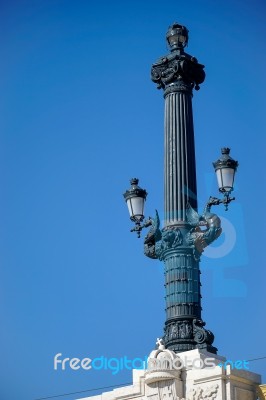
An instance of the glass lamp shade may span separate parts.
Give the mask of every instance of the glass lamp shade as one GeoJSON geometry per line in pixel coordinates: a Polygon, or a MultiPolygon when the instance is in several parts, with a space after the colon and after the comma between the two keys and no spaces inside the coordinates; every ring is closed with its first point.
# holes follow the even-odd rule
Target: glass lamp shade
{"type": "Polygon", "coordinates": [[[238,162],[232,159],[229,154],[231,149],[227,148],[222,148],[221,150],[222,154],[220,158],[215,162],[213,164],[216,173],[219,190],[220,192],[225,193],[230,193],[234,188],[234,181],[235,173],[237,169],[238,165],[238,162]]]}
{"type": "Polygon", "coordinates": [[[131,184],[131,188],[127,190],[124,194],[124,197],[126,201],[128,207],[130,218],[132,221],[137,222],[141,222],[144,218],[144,205],[147,195],[147,194],[146,190],[139,187],[138,184],[139,180],[137,178],[133,178],[130,182],[131,184]]]}
{"type": "Polygon", "coordinates": [[[169,45],[171,46],[175,44],[182,45],[186,42],[186,37],[182,35],[176,34],[171,36],[168,39],[169,45]]]}
{"type": "Polygon", "coordinates": [[[233,189],[234,180],[235,170],[232,168],[220,168],[216,170],[217,181],[218,183],[219,191],[224,192],[231,192],[233,189]]]}
{"type": "Polygon", "coordinates": [[[142,221],[144,217],[144,203],[145,199],[141,197],[130,197],[127,201],[128,211],[129,209],[130,218],[135,221],[142,221]]]}
{"type": "Polygon", "coordinates": [[[167,32],[166,37],[168,43],[171,49],[180,49],[184,48],[187,44],[188,40],[188,32],[187,28],[179,24],[175,23],[174,24],[170,26],[167,32]]]}

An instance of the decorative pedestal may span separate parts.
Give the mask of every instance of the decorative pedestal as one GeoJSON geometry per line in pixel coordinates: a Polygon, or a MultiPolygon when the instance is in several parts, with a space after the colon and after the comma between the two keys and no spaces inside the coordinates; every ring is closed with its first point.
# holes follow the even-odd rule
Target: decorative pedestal
{"type": "Polygon", "coordinates": [[[259,386],[261,382],[260,375],[251,372],[247,370],[241,370],[234,368],[230,365],[223,367],[217,365],[226,362],[225,358],[203,350],[201,351],[197,349],[176,354],[160,345],[158,350],[154,350],[150,355],[147,370],[133,370],[133,384],[129,386],[116,389],[112,391],[103,393],[97,396],[83,398],[82,400],[122,400],[126,399],[145,400],[256,400],[262,392],[263,385],[259,386]]]}
{"type": "Polygon", "coordinates": [[[192,400],[210,399],[213,400],[257,400],[257,389],[261,381],[260,375],[253,373],[246,369],[238,369],[234,368],[229,364],[224,367],[218,365],[225,362],[226,358],[210,353],[193,350],[189,352],[179,354],[181,359],[187,358],[192,360],[182,371],[181,378],[185,385],[185,399],[192,400]],[[199,369],[193,368],[193,362],[196,366],[205,363],[208,358],[214,360],[215,365],[217,366],[209,368],[205,366],[199,369]]]}

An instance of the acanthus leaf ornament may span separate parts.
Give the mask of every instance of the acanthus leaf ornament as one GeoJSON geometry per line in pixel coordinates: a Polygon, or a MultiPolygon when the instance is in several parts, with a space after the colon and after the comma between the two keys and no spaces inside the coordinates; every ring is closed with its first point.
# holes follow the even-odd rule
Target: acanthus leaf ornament
{"type": "Polygon", "coordinates": [[[156,83],[158,89],[165,88],[169,85],[181,81],[183,85],[183,89],[185,90],[191,91],[194,86],[197,91],[199,88],[199,84],[203,82],[205,78],[204,65],[198,63],[197,59],[191,56],[184,52],[183,51],[181,55],[179,51],[174,51],[168,55],[159,58],[157,62],[152,65],[151,76],[152,81],[156,83]]]}

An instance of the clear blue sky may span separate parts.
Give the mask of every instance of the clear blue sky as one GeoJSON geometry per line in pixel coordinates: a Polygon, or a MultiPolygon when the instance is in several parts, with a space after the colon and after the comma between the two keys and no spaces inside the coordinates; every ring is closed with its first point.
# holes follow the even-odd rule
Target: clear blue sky
{"type": "MultiPolygon", "coordinates": [[[[264,0],[211,0],[163,1],[17,0],[0,1],[0,103],[1,107],[0,126],[0,341],[1,345],[0,400],[28,400],[131,381],[131,372],[124,371],[114,376],[110,371],[53,371],[53,356],[60,352],[66,357],[143,357],[153,349],[157,337],[161,336],[165,318],[164,307],[163,268],[159,261],[144,258],[142,241],[129,232],[131,226],[122,194],[128,188],[130,177],[137,176],[149,193],[147,201],[147,216],[163,208],[163,95],[150,80],[150,66],[159,56],[166,54],[165,33],[169,25],[175,21],[186,25],[190,32],[188,52],[206,66],[206,81],[193,98],[199,201],[201,208],[211,194],[218,196],[212,165],[224,145],[232,148],[232,155],[240,163],[235,194],[237,199],[226,214],[220,207],[219,214],[224,217],[229,230],[216,243],[215,259],[209,251],[202,259],[203,318],[216,337],[215,343],[220,354],[232,359],[249,359],[266,356],[265,339],[265,117],[266,8],[264,0]],[[223,251],[233,241],[232,251],[223,251]]],[[[250,363],[251,370],[262,374],[266,383],[266,360],[250,363]]],[[[65,400],[71,400],[79,396],[64,396],[65,400]]]]}

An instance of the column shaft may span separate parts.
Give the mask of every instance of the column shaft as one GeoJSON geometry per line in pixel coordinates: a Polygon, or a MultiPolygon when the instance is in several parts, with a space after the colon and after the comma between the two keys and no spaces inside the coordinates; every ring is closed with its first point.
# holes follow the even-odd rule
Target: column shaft
{"type": "Polygon", "coordinates": [[[197,209],[197,195],[196,180],[195,153],[193,119],[191,94],[186,92],[181,91],[172,93],[166,95],[165,102],[165,148],[164,185],[165,222],[165,226],[180,223],[186,222],[186,206],[188,201],[194,209],[197,209]]]}

